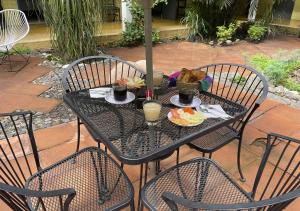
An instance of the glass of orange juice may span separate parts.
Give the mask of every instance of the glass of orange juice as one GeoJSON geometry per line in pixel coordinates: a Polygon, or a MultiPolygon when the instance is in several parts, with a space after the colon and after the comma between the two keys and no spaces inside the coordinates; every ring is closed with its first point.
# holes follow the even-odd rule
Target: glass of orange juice
{"type": "Polygon", "coordinates": [[[146,123],[149,125],[156,125],[158,122],[160,118],[160,115],[162,106],[160,102],[155,100],[148,100],[143,103],[143,109],[145,117],[146,123]]]}

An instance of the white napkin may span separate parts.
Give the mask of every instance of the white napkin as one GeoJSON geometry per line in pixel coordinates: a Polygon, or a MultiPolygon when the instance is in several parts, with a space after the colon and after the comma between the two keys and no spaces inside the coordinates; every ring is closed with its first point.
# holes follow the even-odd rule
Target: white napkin
{"type": "Polygon", "coordinates": [[[104,98],[110,91],[111,93],[111,89],[113,88],[109,88],[105,87],[103,88],[97,88],[89,89],[89,93],[91,98],[104,98]]]}
{"type": "Polygon", "coordinates": [[[232,118],[232,116],[228,115],[223,109],[221,106],[222,105],[216,104],[218,105],[200,105],[200,106],[199,110],[204,113],[207,118],[221,118],[225,119],[232,118]]]}

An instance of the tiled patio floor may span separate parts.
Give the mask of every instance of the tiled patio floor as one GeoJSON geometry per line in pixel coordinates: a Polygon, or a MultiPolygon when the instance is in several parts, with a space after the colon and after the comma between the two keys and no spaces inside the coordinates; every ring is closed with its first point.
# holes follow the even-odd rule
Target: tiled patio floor
{"type": "MultiPolygon", "coordinates": [[[[293,49],[300,48],[300,40],[295,38],[286,38],[277,40],[270,40],[258,45],[243,42],[237,45],[230,47],[212,47],[202,44],[198,44],[186,42],[179,42],[157,45],[154,49],[154,63],[157,69],[169,73],[184,67],[192,68],[206,64],[218,62],[227,62],[244,63],[243,53],[251,53],[263,52],[270,55],[280,49],[293,49]]],[[[242,152],[242,165],[245,175],[248,180],[244,184],[240,183],[247,191],[252,185],[253,179],[257,169],[262,149],[260,145],[252,142],[257,138],[265,137],[268,132],[275,132],[295,137],[300,139],[300,110],[270,99],[267,99],[254,115],[245,131],[242,152]]],[[[40,76],[46,74],[49,70],[37,65],[41,60],[37,58],[32,58],[29,65],[23,70],[18,73],[8,73],[0,70],[0,99],[2,103],[0,105],[0,112],[9,112],[19,109],[30,109],[36,111],[49,111],[62,102],[58,100],[46,99],[38,96],[49,87],[46,86],[34,85],[30,82],[40,76]]],[[[40,152],[42,166],[46,167],[54,162],[63,158],[75,151],[76,141],[76,122],[72,122],[36,131],[36,138],[40,152]]],[[[232,143],[213,154],[213,158],[237,180],[238,176],[236,162],[236,156],[237,142],[232,143]]],[[[144,58],[144,47],[137,47],[135,48],[123,48],[110,50],[109,53],[125,59],[135,61],[144,58]]],[[[126,166],[125,169],[136,188],[138,183],[139,166],[126,166]]],[[[181,151],[181,161],[187,160],[201,155],[201,154],[184,146],[181,151]]],[[[81,147],[91,146],[96,144],[85,129],[82,135],[82,142],[81,147]]],[[[162,162],[163,170],[175,164],[174,155],[162,162]]],[[[300,204],[300,198],[287,209],[288,210],[299,210],[300,204]]]]}

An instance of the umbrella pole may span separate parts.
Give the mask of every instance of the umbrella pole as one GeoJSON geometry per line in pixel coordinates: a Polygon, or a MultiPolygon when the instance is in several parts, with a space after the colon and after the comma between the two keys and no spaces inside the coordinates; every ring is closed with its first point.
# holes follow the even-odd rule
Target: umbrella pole
{"type": "Polygon", "coordinates": [[[143,0],[144,2],[144,24],[145,36],[146,56],[146,66],[147,74],[146,79],[147,89],[153,91],[153,66],[152,47],[152,0],[143,0]]]}

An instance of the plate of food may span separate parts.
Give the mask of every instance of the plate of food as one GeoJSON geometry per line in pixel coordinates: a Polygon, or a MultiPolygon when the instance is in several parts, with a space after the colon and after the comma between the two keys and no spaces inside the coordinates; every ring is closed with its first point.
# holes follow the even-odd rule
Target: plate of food
{"type": "Polygon", "coordinates": [[[204,114],[204,113],[196,111],[190,107],[186,108],[182,108],[178,109],[179,108],[171,109],[171,110],[168,114],[168,119],[173,123],[180,126],[190,127],[200,125],[206,118],[204,114]]]}
{"type": "Polygon", "coordinates": [[[134,77],[132,78],[123,79],[121,80],[117,80],[117,83],[121,85],[127,85],[128,89],[137,89],[142,87],[145,86],[145,80],[139,77],[134,77]]]}

